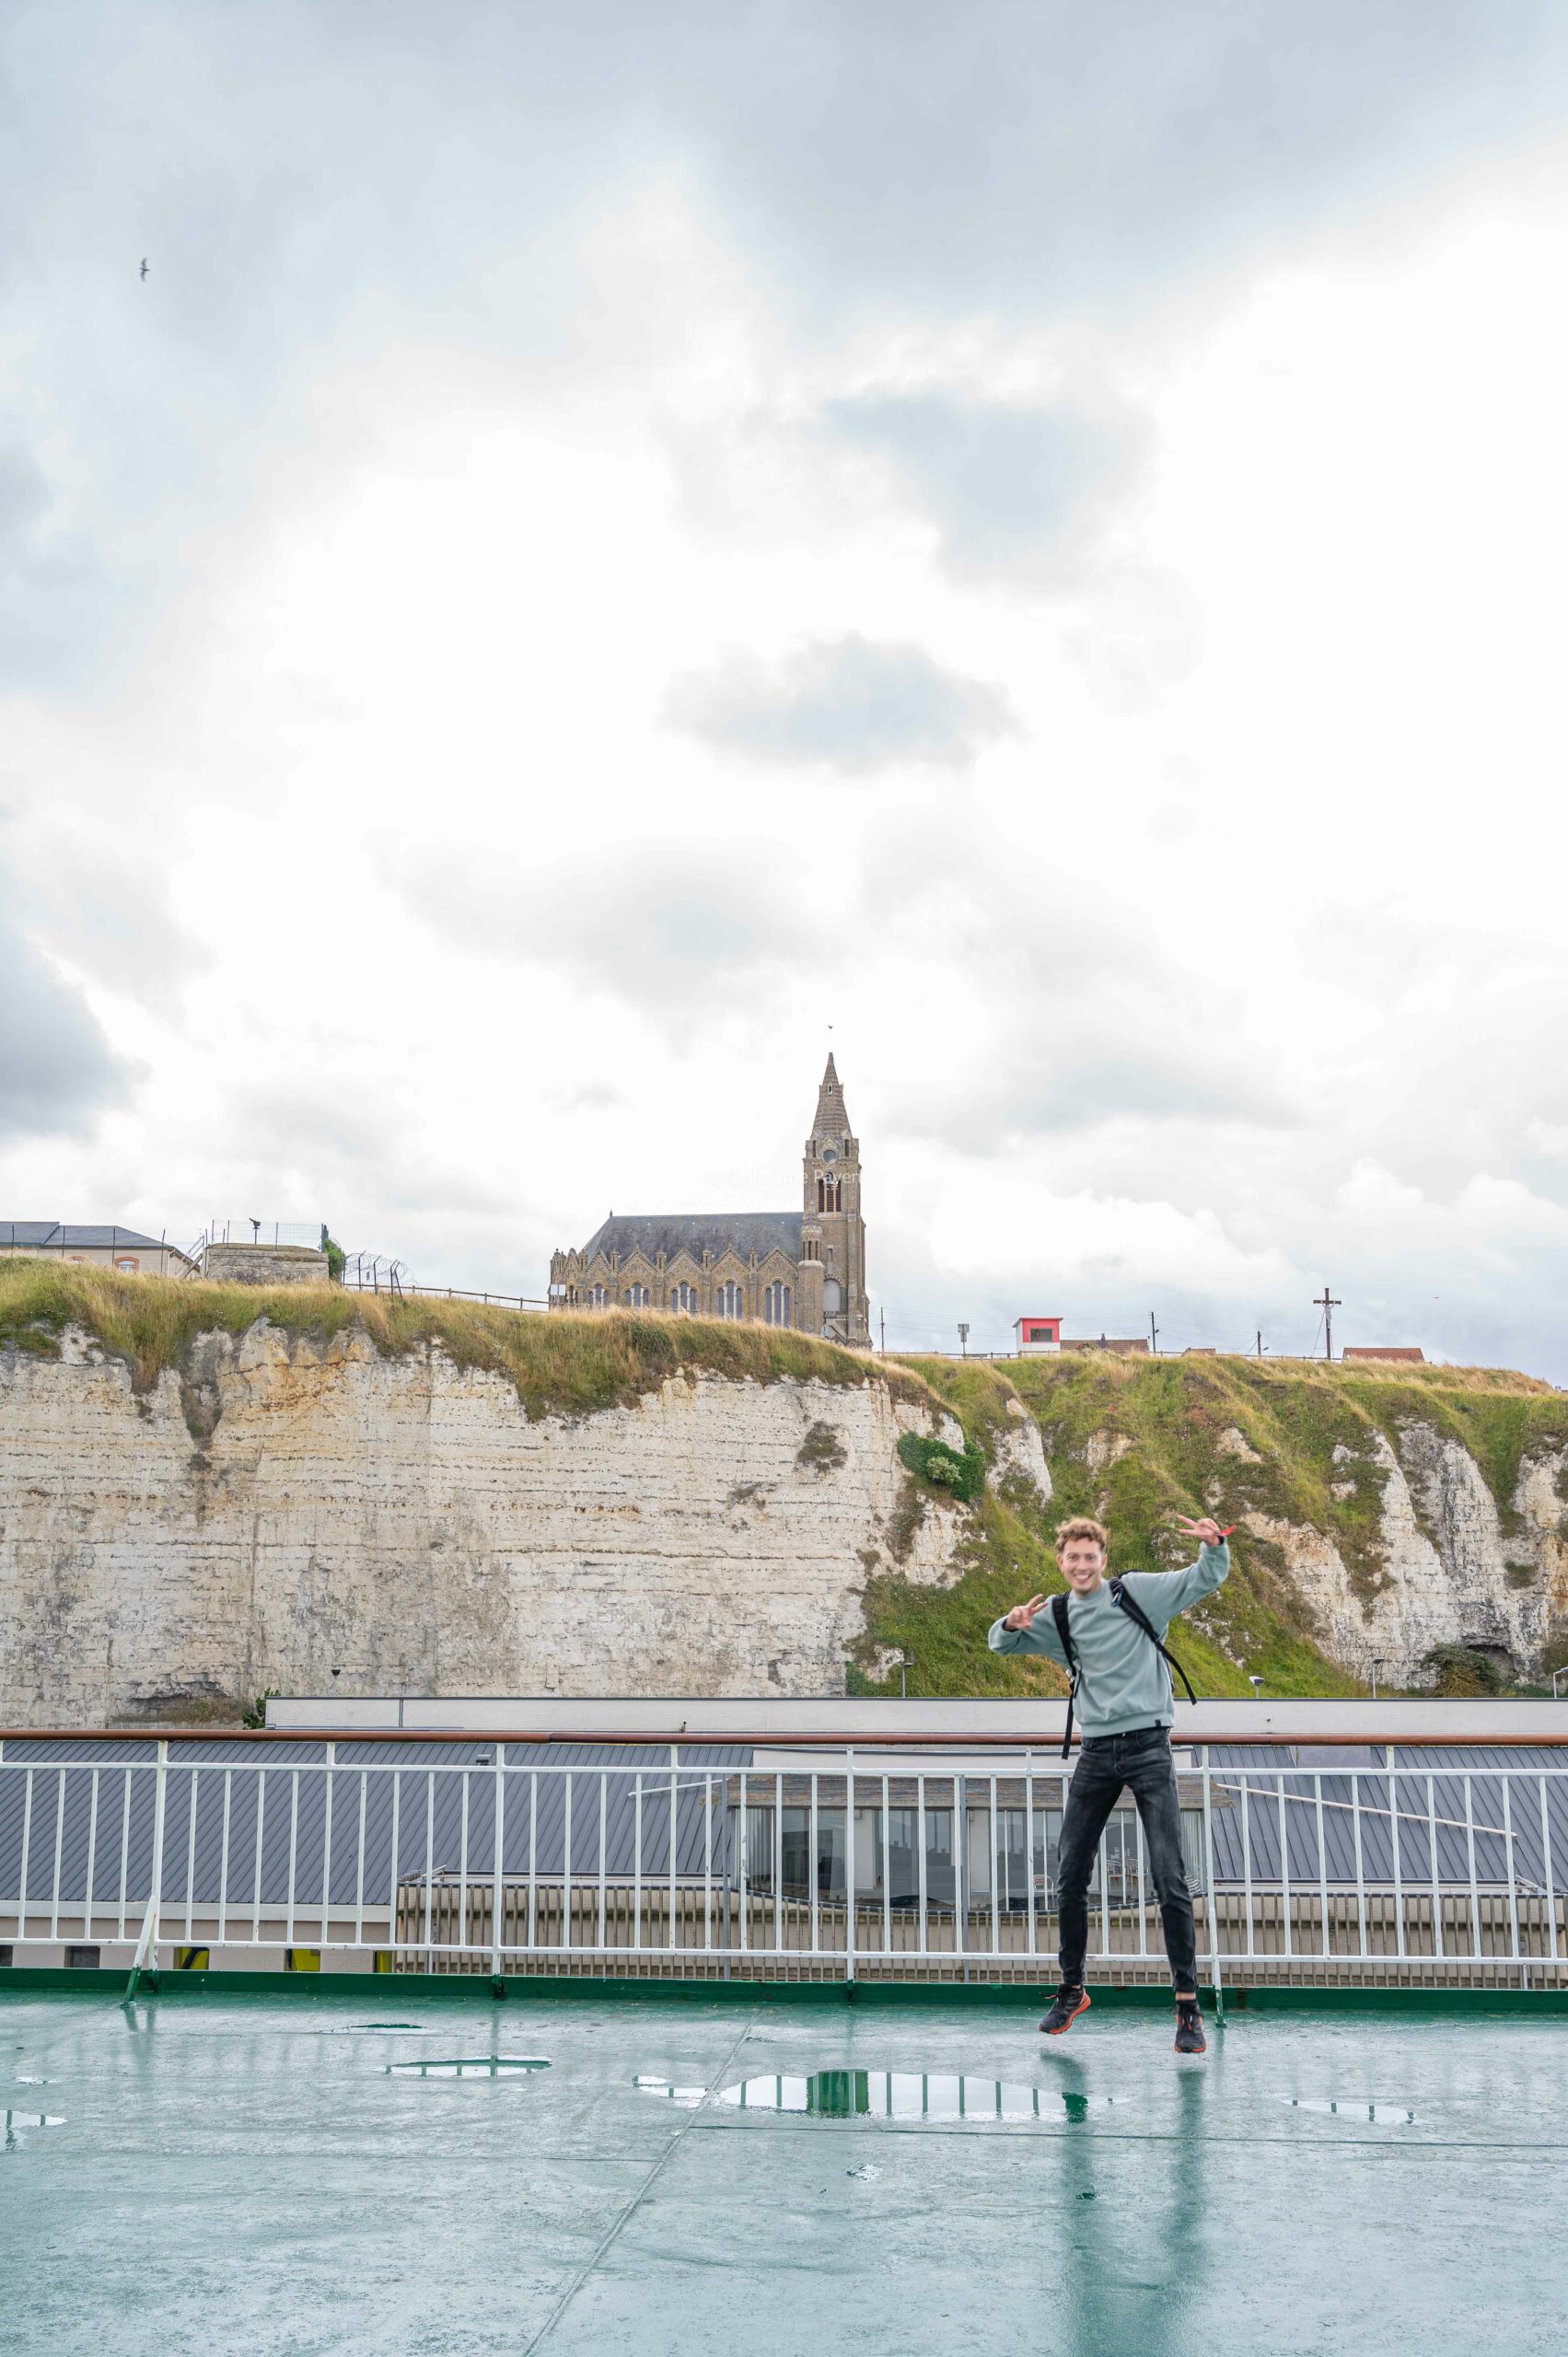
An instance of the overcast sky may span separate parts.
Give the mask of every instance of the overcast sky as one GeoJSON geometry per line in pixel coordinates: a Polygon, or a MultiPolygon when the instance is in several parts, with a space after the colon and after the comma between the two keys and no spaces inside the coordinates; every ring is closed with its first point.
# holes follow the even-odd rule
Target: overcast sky
{"type": "Polygon", "coordinates": [[[1021,1309],[1182,1343],[1310,1348],[1324,1280],[1343,1299],[1335,1335],[1568,1376],[1568,981],[1562,690],[1568,492],[1568,15],[1542,0],[1316,0],[1275,6],[1041,0],[575,0],[575,6],[44,6],[10,11],[0,298],[0,1217],[116,1220],[190,1237],[213,1215],[316,1220],[429,1281],[541,1294],[549,1253],[616,1211],[789,1207],[825,1051],[833,1047],[865,1151],[871,1287],[891,1343],[1002,1341],[1021,1309]]]}

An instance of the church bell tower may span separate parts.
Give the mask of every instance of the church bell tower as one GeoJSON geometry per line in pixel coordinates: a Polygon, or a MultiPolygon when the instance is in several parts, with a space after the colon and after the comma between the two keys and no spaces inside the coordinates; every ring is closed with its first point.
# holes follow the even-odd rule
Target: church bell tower
{"type": "Polygon", "coordinates": [[[859,1144],[853,1133],[833,1058],[830,1053],[819,1090],[811,1134],[805,1147],[799,1324],[806,1329],[856,1347],[869,1348],[870,1339],[859,1144]]]}

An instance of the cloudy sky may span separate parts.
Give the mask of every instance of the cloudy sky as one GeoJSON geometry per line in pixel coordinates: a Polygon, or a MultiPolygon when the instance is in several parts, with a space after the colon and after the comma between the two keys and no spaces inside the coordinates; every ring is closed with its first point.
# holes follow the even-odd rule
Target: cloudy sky
{"type": "Polygon", "coordinates": [[[48,5],[9,13],[0,344],[0,1218],[114,1219],[189,1237],[213,1215],[316,1220],[429,1281],[541,1293],[549,1252],[618,1211],[791,1205],[822,1058],[833,1047],[865,1148],[873,1295],[891,1343],[1002,1340],[1022,1308],[1183,1343],[1310,1348],[1324,1280],[1344,1300],[1335,1333],[1568,1377],[1568,987],[1562,685],[1568,491],[1568,16],[1544,0],[1105,1],[980,0],[577,0],[574,6],[48,5]]]}

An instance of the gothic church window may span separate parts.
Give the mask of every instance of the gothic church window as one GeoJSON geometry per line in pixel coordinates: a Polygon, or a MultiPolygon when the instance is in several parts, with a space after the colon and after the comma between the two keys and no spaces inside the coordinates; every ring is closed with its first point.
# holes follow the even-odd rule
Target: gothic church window
{"type": "Polygon", "coordinates": [[[793,1288],[781,1281],[774,1281],[766,1287],[763,1297],[764,1318],[768,1324],[780,1327],[793,1326],[793,1288]]]}
{"type": "Polygon", "coordinates": [[[714,1295],[714,1314],[723,1318],[742,1319],[746,1314],[743,1284],[733,1281],[726,1281],[715,1286],[714,1295]]]}
{"type": "Polygon", "coordinates": [[[602,1307],[607,1305],[607,1288],[601,1283],[595,1283],[587,1288],[587,1297],[588,1306],[595,1307],[602,1307]]]}
{"type": "Polygon", "coordinates": [[[697,1307],[696,1291],[689,1283],[681,1282],[671,1286],[669,1290],[669,1307],[673,1310],[684,1314],[694,1314],[697,1307]]]}
{"type": "Polygon", "coordinates": [[[640,1283],[632,1284],[627,1288],[625,1298],[628,1305],[634,1308],[645,1308],[648,1306],[650,1297],[647,1286],[640,1283]]]}
{"type": "Polygon", "coordinates": [[[843,1307],[843,1294],[842,1285],[836,1278],[827,1278],[823,1287],[823,1312],[828,1315],[842,1314],[843,1307]]]}

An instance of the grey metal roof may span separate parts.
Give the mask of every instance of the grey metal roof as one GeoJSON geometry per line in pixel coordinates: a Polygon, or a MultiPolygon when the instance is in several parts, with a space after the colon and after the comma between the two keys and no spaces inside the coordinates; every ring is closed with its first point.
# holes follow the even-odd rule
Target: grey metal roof
{"type": "MultiPolygon", "coordinates": [[[[1218,1745],[1211,1748],[1215,1880],[1223,1887],[1280,1885],[1282,1810],[1292,1886],[1353,1887],[1358,1878],[1352,1794],[1359,1781],[1362,1879],[1386,1890],[1393,1880],[1395,1819],[1402,1879],[1430,1887],[1434,1836],[1441,1884],[1468,1886],[1471,1843],[1479,1885],[1506,1885],[1511,1847],[1516,1881],[1543,1887],[1548,1835],[1554,1889],[1568,1889],[1568,1774],[1537,1779],[1531,1771],[1568,1766],[1561,1747],[1398,1747],[1391,1772],[1381,1750],[1218,1745]],[[1501,1767],[1517,1771],[1506,1804],[1501,1767]],[[1462,1773],[1471,1775],[1468,1825],[1462,1773]]],[[[319,1891],[327,1834],[327,1773],[319,1737],[259,1746],[216,1736],[171,1747],[167,1792],[163,1893],[166,1910],[183,1903],[188,1881],[197,1901],[214,1901],[224,1878],[230,1907],[285,1900],[292,1846],[300,1894],[319,1891]],[[227,1781],[227,1873],[222,1876],[227,1781]]],[[[90,1839],[95,1907],[117,1906],[123,1871],[127,1910],[145,1904],[151,1876],[156,1740],[130,1734],[86,1746],[68,1737],[7,1738],[0,1775],[0,1893],[17,1892],[28,1805],[26,1768],[36,1767],[28,1841],[28,1899],[48,1904],[53,1888],[56,1825],[62,1829],[60,1901],[75,1905],[84,1896],[90,1839]],[[95,1831],[92,1799],[94,1768],[99,1783],[95,1831]]],[[[602,1781],[606,1875],[632,1875],[640,1805],[644,1874],[668,1873],[670,1745],[505,1743],[503,1871],[558,1878],[564,1862],[567,1785],[571,1782],[573,1875],[598,1875],[602,1781]]],[[[332,1903],[353,1903],[359,1876],[362,1769],[396,1770],[364,1779],[365,1898],[385,1903],[397,1881],[460,1869],[464,1860],[463,1778],[441,1771],[494,1760],[494,1746],[481,1739],[411,1743],[391,1736],[337,1743],[331,1782],[332,1903]]],[[[703,1874],[711,1793],[714,1870],[731,1838],[726,1783],[755,1756],[748,1745],[706,1744],[677,1749],[676,1868],[681,1877],[703,1874]]],[[[492,1873],[496,1778],[481,1771],[469,1780],[467,1862],[475,1879],[492,1873]]],[[[774,1776],[761,1771],[750,1790],[754,1806],[769,1805],[774,1776]]],[[[970,1778],[970,1806],[986,1809],[988,1776],[970,1778]]],[[[860,1787],[860,1805],[876,1805],[879,1776],[860,1787]]]]}
{"type": "Polygon", "coordinates": [[[614,1251],[623,1261],[639,1250],[652,1262],[661,1251],[668,1260],[683,1248],[699,1260],[705,1249],[716,1260],[732,1248],[745,1260],[754,1250],[760,1261],[774,1249],[797,1261],[801,1252],[803,1216],[800,1212],[613,1215],[604,1222],[584,1248],[585,1260],[614,1251]]]}
{"type": "Polygon", "coordinates": [[[117,1225],[64,1224],[51,1221],[0,1221],[0,1247],[50,1250],[125,1248],[149,1249],[166,1249],[164,1243],[138,1231],[117,1225]]]}
{"type": "MultiPolygon", "coordinates": [[[[188,1886],[202,1904],[215,1900],[223,1879],[230,1907],[286,1900],[292,1851],[298,1893],[319,1892],[326,1847],[328,1780],[319,1741],[257,1747],[217,1739],[179,1746],[168,1768],[162,1894],[165,1911],[184,1902],[188,1886]],[[227,1787],[227,1868],[224,1876],[226,1781],[227,1787]]],[[[28,1899],[48,1903],[53,1891],[56,1822],[62,1829],[60,1901],[76,1904],[85,1894],[90,1840],[94,1906],[117,1905],[123,1861],[127,1908],[145,1906],[151,1881],[157,1746],[134,1738],[87,1747],[61,1740],[7,1741],[0,1778],[0,1891],[16,1892],[28,1830],[28,1899]],[[35,1766],[30,1827],[24,1767],[35,1766]],[[93,1832],[93,1766],[99,1771],[97,1829],[93,1832]],[[90,1760],[65,1770],[63,1811],[57,1762],[90,1760]]],[[[668,1872],[669,1746],[506,1745],[503,1869],[508,1875],[562,1875],[568,1782],[572,1799],[572,1873],[598,1874],[601,1769],[608,1875],[627,1877],[633,1872],[640,1770],[643,1870],[651,1876],[668,1872]],[[539,1767],[587,1772],[532,1776],[539,1767]]],[[[394,1741],[338,1744],[331,1781],[331,1902],[352,1905],[359,1881],[362,1767],[397,1769],[364,1781],[364,1892],[367,1903],[387,1902],[397,1881],[459,1871],[464,1860],[463,1778],[438,1771],[494,1758],[494,1747],[476,1743],[401,1745],[394,1741]]],[[[750,1758],[743,1747],[703,1746],[701,1760],[683,1755],[676,1770],[677,1874],[703,1874],[710,1771],[714,1865],[728,1837],[724,1800],[726,1771],[750,1758]]],[[[482,1773],[470,1779],[466,1857],[472,1875],[491,1874],[496,1780],[482,1773]]]]}
{"type": "Polygon", "coordinates": [[[1387,1887],[1394,1878],[1396,1822],[1401,1879],[1430,1885],[1434,1840],[1439,1880],[1446,1884],[1469,1884],[1469,1852],[1473,1841],[1476,1876],[1481,1885],[1507,1882],[1510,1843],[1517,1879],[1544,1887],[1543,1792],[1554,1887],[1568,1888],[1568,1776],[1530,1782],[1530,1771],[1568,1767],[1563,1752],[1553,1746],[1466,1746],[1459,1754],[1453,1747],[1395,1746],[1391,1771],[1385,1747],[1211,1746],[1209,1755],[1215,1783],[1213,1820],[1216,1876],[1222,1883],[1241,1883],[1249,1859],[1253,1883],[1279,1885],[1283,1845],[1292,1883],[1353,1886],[1358,1878],[1353,1795],[1360,1799],[1361,1875],[1367,1883],[1387,1887]],[[1469,1771],[1470,1802],[1468,1824],[1462,1774],[1469,1771]],[[1503,1767],[1517,1771],[1506,1798],[1503,1767]],[[1319,1790],[1322,1803],[1321,1859],[1318,1834],[1319,1790]],[[1244,1795],[1248,1837],[1241,1838],[1244,1795]]]}

